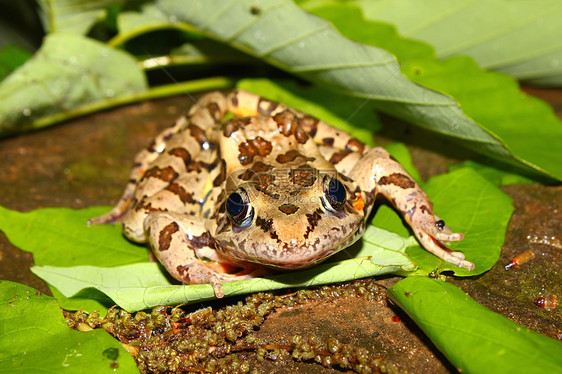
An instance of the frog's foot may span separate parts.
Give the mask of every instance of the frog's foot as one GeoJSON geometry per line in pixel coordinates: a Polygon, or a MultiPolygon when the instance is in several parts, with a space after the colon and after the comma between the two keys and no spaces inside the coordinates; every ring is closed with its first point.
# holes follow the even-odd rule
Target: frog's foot
{"type": "MultiPolygon", "coordinates": [[[[366,153],[350,172],[351,177],[358,184],[362,191],[373,191],[386,197],[402,214],[405,220],[409,224],[422,245],[425,249],[446,261],[470,270],[474,269],[474,264],[464,260],[464,255],[459,252],[455,252],[447,248],[444,243],[452,241],[458,241],[463,239],[463,233],[452,233],[442,220],[433,213],[432,205],[427,195],[418,184],[406,171],[387,151],[381,148],[373,148],[366,153]]],[[[365,208],[367,215],[371,208],[365,208]]]]}
{"type": "Polygon", "coordinates": [[[219,262],[213,260],[205,263],[206,269],[200,269],[200,272],[196,269],[191,270],[190,278],[192,283],[197,284],[203,284],[208,283],[212,285],[216,297],[220,298],[224,297],[224,292],[222,287],[222,283],[246,280],[262,276],[268,274],[267,270],[263,267],[255,266],[251,264],[246,264],[242,267],[219,262]]]}
{"type": "Polygon", "coordinates": [[[88,225],[105,224],[110,223],[114,223],[120,220],[120,219],[126,211],[130,204],[130,199],[125,200],[121,200],[111,211],[96,217],[89,219],[87,222],[88,225]]]}
{"type": "Polygon", "coordinates": [[[443,260],[454,264],[458,266],[472,271],[476,267],[473,263],[466,261],[463,253],[450,250],[450,249],[445,246],[444,242],[458,241],[463,240],[464,237],[462,233],[452,233],[444,224],[442,220],[437,219],[433,224],[426,222],[418,226],[413,225],[413,229],[416,236],[424,248],[443,260]]]}
{"type": "Polygon", "coordinates": [[[191,264],[177,267],[175,272],[169,271],[173,276],[184,283],[191,284],[210,284],[213,288],[216,298],[224,298],[223,283],[246,280],[263,275],[260,271],[251,272],[249,273],[241,272],[237,274],[231,274],[223,273],[213,270],[202,264],[193,263],[191,264]]]}
{"type": "MultiPolygon", "coordinates": [[[[88,220],[87,223],[88,225],[101,224],[113,223],[118,222],[121,218],[126,212],[131,204],[134,194],[136,187],[136,179],[131,179],[127,185],[125,189],[123,194],[120,199],[112,210],[104,214],[94,218],[88,220]]],[[[131,175],[136,175],[139,171],[134,169],[131,175]]]]}
{"type": "Polygon", "coordinates": [[[222,287],[222,283],[246,280],[258,277],[264,275],[264,273],[258,270],[247,273],[241,272],[240,275],[236,274],[232,274],[216,273],[212,274],[210,278],[205,282],[201,283],[209,283],[212,285],[216,298],[224,298],[224,292],[222,287]]]}

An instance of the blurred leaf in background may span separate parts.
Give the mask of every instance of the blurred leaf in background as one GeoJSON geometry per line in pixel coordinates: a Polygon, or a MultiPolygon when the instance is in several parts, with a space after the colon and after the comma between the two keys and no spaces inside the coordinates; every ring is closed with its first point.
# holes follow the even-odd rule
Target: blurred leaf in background
{"type": "Polygon", "coordinates": [[[434,47],[438,58],[462,55],[472,57],[482,68],[494,70],[511,75],[515,78],[529,84],[556,87],[562,86],[562,41],[560,37],[562,30],[562,3],[556,0],[517,1],[501,0],[460,0],[456,1],[440,0],[419,1],[413,0],[386,0],[368,1],[362,0],[357,2],[364,11],[366,18],[391,24],[405,37],[424,41],[434,47]]]}

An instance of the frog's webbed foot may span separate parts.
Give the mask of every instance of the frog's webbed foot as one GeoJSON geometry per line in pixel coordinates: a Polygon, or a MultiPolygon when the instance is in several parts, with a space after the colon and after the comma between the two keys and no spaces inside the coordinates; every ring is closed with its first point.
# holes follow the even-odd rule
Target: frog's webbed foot
{"type": "Polygon", "coordinates": [[[418,221],[411,222],[412,228],[416,236],[424,248],[443,260],[472,271],[475,267],[474,264],[465,260],[464,253],[453,251],[446,247],[444,243],[455,241],[461,241],[464,237],[462,233],[453,233],[449,228],[445,226],[444,222],[435,216],[431,217],[426,215],[418,221]]]}
{"type": "MultiPolygon", "coordinates": [[[[444,243],[463,240],[463,233],[453,233],[433,212],[432,205],[427,195],[416,182],[396,160],[392,158],[388,152],[381,148],[374,148],[367,152],[351,171],[351,176],[365,193],[382,194],[401,212],[405,220],[409,224],[422,245],[427,250],[445,261],[470,270],[474,270],[474,263],[464,260],[464,253],[453,251],[447,248],[444,243]]],[[[371,210],[367,207],[366,214],[371,210]]]]}
{"type": "Polygon", "coordinates": [[[192,284],[212,284],[216,297],[222,298],[224,294],[221,283],[253,278],[262,274],[258,268],[252,271],[244,271],[233,274],[226,273],[228,267],[215,261],[215,256],[211,255],[214,251],[215,243],[206,230],[202,219],[191,216],[169,212],[152,212],[144,219],[144,227],[149,242],[155,255],[172,276],[183,283],[192,284]],[[201,257],[202,253],[206,258],[201,257]]]}

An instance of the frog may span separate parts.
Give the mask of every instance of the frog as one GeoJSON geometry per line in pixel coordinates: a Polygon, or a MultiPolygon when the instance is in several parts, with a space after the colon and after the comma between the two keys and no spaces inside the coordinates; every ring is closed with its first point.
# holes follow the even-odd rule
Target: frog
{"type": "Polygon", "coordinates": [[[186,284],[210,284],[217,298],[224,297],[223,283],[260,277],[275,271],[287,271],[311,267],[354,243],[362,236],[378,195],[382,195],[402,216],[424,248],[441,259],[463,268],[474,270],[474,264],[466,260],[463,253],[446,248],[448,243],[463,240],[463,234],[454,232],[434,213],[429,197],[398,161],[382,147],[370,147],[351,135],[316,118],[285,105],[243,90],[236,89],[229,93],[211,92],[206,94],[171,126],[164,130],[136,155],[129,179],[122,196],[111,211],[90,220],[88,224],[121,223],[124,235],[133,242],[149,244],[154,255],[172,277],[186,284]]]}

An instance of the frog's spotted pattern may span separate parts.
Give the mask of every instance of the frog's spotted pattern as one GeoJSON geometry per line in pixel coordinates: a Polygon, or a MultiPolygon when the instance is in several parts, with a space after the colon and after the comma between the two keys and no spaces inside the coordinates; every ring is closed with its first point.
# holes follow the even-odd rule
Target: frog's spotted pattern
{"type": "Polygon", "coordinates": [[[462,240],[462,234],[450,232],[441,220],[433,214],[428,197],[402,167],[382,148],[371,149],[356,139],[310,116],[243,91],[235,91],[227,96],[217,92],[207,94],[171,127],[160,133],[150,145],[136,156],[129,182],[121,199],[111,212],[94,219],[90,223],[103,223],[121,220],[126,237],[138,242],[149,242],[159,260],[174,277],[186,283],[211,283],[218,298],[223,296],[221,282],[252,278],[266,273],[266,267],[293,269],[312,265],[350,245],[362,235],[376,194],[382,194],[401,212],[424,247],[444,260],[469,269],[475,268],[461,253],[448,250],[441,242],[462,240]],[[234,115],[233,119],[222,122],[227,112],[234,115]]]}

